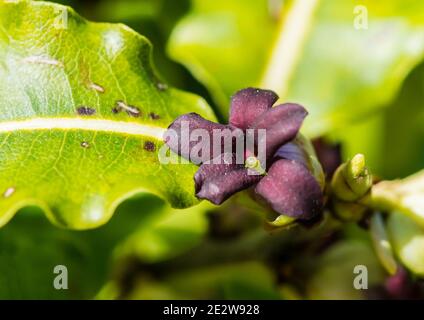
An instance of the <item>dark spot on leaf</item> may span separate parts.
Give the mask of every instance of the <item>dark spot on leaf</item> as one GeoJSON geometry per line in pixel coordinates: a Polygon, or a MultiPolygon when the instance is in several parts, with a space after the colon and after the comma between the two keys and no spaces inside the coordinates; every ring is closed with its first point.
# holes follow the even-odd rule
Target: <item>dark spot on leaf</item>
{"type": "Polygon", "coordinates": [[[80,115],[91,115],[95,114],[96,110],[93,108],[85,106],[81,106],[77,108],[77,113],[80,115]]]}
{"type": "Polygon", "coordinates": [[[88,142],[84,141],[82,142],[81,143],[81,147],[85,148],[89,148],[90,146],[88,142]]]}
{"type": "Polygon", "coordinates": [[[151,112],[150,114],[149,112],[149,117],[154,120],[156,120],[160,119],[160,116],[159,115],[154,113],[155,112],[151,112]]]}
{"type": "Polygon", "coordinates": [[[144,144],[144,149],[147,151],[151,152],[155,151],[156,148],[154,143],[150,141],[146,141],[144,144]]]}

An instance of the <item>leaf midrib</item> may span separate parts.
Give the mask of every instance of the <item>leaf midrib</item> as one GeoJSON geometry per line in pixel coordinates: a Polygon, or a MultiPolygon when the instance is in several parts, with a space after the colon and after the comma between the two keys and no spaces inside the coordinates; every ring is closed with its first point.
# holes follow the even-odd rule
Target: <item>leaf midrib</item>
{"type": "Polygon", "coordinates": [[[163,141],[163,135],[166,129],[161,127],[142,124],[138,123],[103,119],[93,119],[71,118],[61,117],[63,118],[51,117],[53,118],[44,117],[42,118],[34,118],[26,120],[0,122],[0,133],[9,133],[23,131],[46,130],[58,129],[59,130],[78,130],[100,132],[106,132],[150,137],[159,140],[163,141]]]}

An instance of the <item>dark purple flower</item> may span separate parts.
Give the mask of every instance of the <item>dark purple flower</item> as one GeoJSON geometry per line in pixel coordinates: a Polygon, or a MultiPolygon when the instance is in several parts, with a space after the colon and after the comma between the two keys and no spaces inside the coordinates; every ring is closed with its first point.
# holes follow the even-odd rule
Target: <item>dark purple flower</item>
{"type": "Polygon", "coordinates": [[[165,135],[165,141],[172,150],[187,159],[201,165],[194,177],[196,196],[201,199],[206,199],[215,204],[220,204],[235,193],[255,185],[255,191],[269,203],[274,210],[280,214],[301,219],[309,219],[321,212],[323,204],[322,187],[311,172],[310,157],[296,138],[307,112],[303,107],[297,104],[287,103],[272,107],[279,97],[272,91],[253,88],[247,88],[236,93],[232,98],[228,126],[206,120],[194,113],[182,115],[170,125],[165,135]],[[184,132],[183,127],[193,132],[202,128],[204,134],[212,136],[219,131],[220,138],[216,144],[202,139],[192,141],[184,132]],[[243,139],[243,153],[235,149],[239,138],[243,139]],[[231,149],[222,151],[222,145],[226,140],[231,149]],[[253,144],[246,143],[249,132],[253,137],[253,144]],[[260,157],[260,150],[264,150],[264,155],[260,157]],[[261,132],[266,132],[265,137],[261,132]]]}

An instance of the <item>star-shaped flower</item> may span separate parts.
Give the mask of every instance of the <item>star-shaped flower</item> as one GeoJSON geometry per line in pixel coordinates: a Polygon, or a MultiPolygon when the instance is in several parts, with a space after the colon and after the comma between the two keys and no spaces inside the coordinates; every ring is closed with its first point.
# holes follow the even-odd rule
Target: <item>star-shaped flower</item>
{"type": "Polygon", "coordinates": [[[194,177],[196,196],[201,199],[205,199],[219,205],[235,193],[255,185],[255,192],[267,201],[275,211],[279,214],[301,219],[310,219],[322,211],[323,197],[322,187],[313,174],[310,164],[310,156],[300,144],[301,138],[296,138],[307,112],[303,107],[297,104],[287,103],[272,107],[279,97],[272,91],[250,88],[238,91],[232,98],[228,125],[211,122],[194,113],[185,114],[176,119],[169,127],[165,135],[165,142],[176,153],[200,166],[194,177]],[[245,147],[241,154],[235,147],[237,141],[240,137],[244,138],[245,147]],[[190,139],[184,129],[197,133],[196,137],[202,137],[201,141],[190,139]],[[206,134],[212,137],[220,132],[218,143],[211,143],[209,139],[204,139],[206,134]],[[249,148],[245,135],[253,132],[253,143],[249,148]],[[259,156],[259,150],[265,150],[263,157],[259,156]],[[225,141],[224,151],[222,151],[222,146],[225,141]],[[260,135],[261,130],[267,134],[260,135]],[[225,150],[229,145],[231,150],[225,150]]]}

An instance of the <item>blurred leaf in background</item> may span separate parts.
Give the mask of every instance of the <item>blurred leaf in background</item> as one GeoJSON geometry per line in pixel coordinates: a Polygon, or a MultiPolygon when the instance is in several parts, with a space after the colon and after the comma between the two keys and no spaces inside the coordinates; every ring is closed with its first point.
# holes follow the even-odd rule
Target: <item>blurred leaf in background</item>
{"type": "Polygon", "coordinates": [[[166,273],[158,279],[146,276],[141,276],[135,281],[135,285],[133,289],[126,298],[135,299],[160,299],[165,298],[170,299],[278,299],[279,295],[275,284],[275,280],[271,270],[261,263],[256,261],[238,263],[233,263],[221,265],[198,268],[190,270],[166,273]]]}
{"type": "Polygon", "coordinates": [[[0,299],[71,299],[88,299],[93,298],[113,274],[115,269],[125,266],[127,256],[136,254],[138,258],[147,261],[158,261],[170,258],[196,245],[206,233],[205,207],[180,210],[172,209],[161,200],[151,195],[143,195],[126,201],[119,206],[116,213],[109,223],[95,230],[83,231],[73,231],[60,229],[50,224],[39,210],[27,209],[17,214],[16,218],[0,231],[0,299]],[[69,290],[56,290],[53,286],[53,280],[56,276],[52,270],[57,265],[63,265],[68,268],[69,290]]]}
{"type": "Polygon", "coordinates": [[[270,11],[267,0],[236,0],[232,1],[220,0],[193,0],[191,11],[178,23],[173,31],[168,44],[168,51],[171,57],[182,63],[191,71],[193,75],[207,87],[217,104],[222,115],[227,116],[230,96],[241,88],[257,84],[262,74],[264,66],[271,49],[278,22],[270,11]]]}
{"type": "Polygon", "coordinates": [[[382,172],[385,177],[391,178],[404,177],[420,170],[424,168],[424,82],[424,64],[420,64],[407,78],[398,96],[387,109],[385,116],[384,128],[381,129],[384,136],[383,149],[380,154],[381,158],[382,172]]]}
{"type": "MultiPolygon", "coordinates": [[[[353,0],[347,1],[328,0],[314,1],[283,1],[281,21],[275,21],[275,6],[269,6],[276,1],[257,0],[218,1],[192,0],[193,9],[176,27],[171,36],[168,48],[171,56],[185,65],[210,90],[222,113],[226,115],[230,95],[238,88],[258,85],[273,89],[286,101],[294,101],[305,105],[310,112],[304,131],[312,137],[335,131],[354,121],[368,116],[390,101],[408,73],[422,59],[424,50],[424,2],[417,0],[390,0],[381,5],[371,1],[360,1],[368,10],[368,29],[357,29],[354,25],[354,9],[359,3],[353,0]],[[274,70],[273,55],[278,47],[278,40],[289,40],[282,44],[281,54],[290,53],[291,40],[280,36],[287,32],[286,28],[306,29],[296,37],[304,37],[293,63],[292,74],[287,78],[279,78],[279,72],[274,70]],[[303,11],[312,13],[302,17],[303,11]]],[[[279,55],[275,61],[287,59],[291,61],[288,56],[279,55]]],[[[294,36],[294,42],[301,41],[294,36]]]]}
{"type": "Polygon", "coordinates": [[[424,167],[424,132],[423,128],[424,118],[424,65],[420,63],[407,77],[395,99],[384,107],[382,112],[375,113],[358,122],[352,124],[346,127],[337,134],[338,139],[343,143],[345,157],[349,158],[358,153],[366,154],[368,163],[376,174],[387,179],[391,179],[408,176],[418,171],[424,167]]]}
{"type": "Polygon", "coordinates": [[[307,295],[309,299],[339,300],[352,299],[362,299],[366,298],[366,290],[358,290],[354,288],[353,281],[356,275],[353,272],[355,266],[362,265],[367,268],[368,276],[368,288],[378,285],[384,280],[384,272],[369,243],[350,239],[352,240],[339,242],[330,248],[318,258],[317,269],[312,278],[308,284],[308,291],[307,295]]]}
{"type": "Polygon", "coordinates": [[[134,232],[128,235],[125,240],[120,243],[115,250],[118,256],[135,256],[142,261],[150,263],[161,261],[165,259],[169,259],[199,244],[208,229],[208,221],[204,213],[212,207],[209,203],[204,202],[196,206],[187,209],[179,210],[173,209],[167,206],[163,208],[160,215],[155,215],[153,219],[147,223],[140,223],[134,232]]]}

